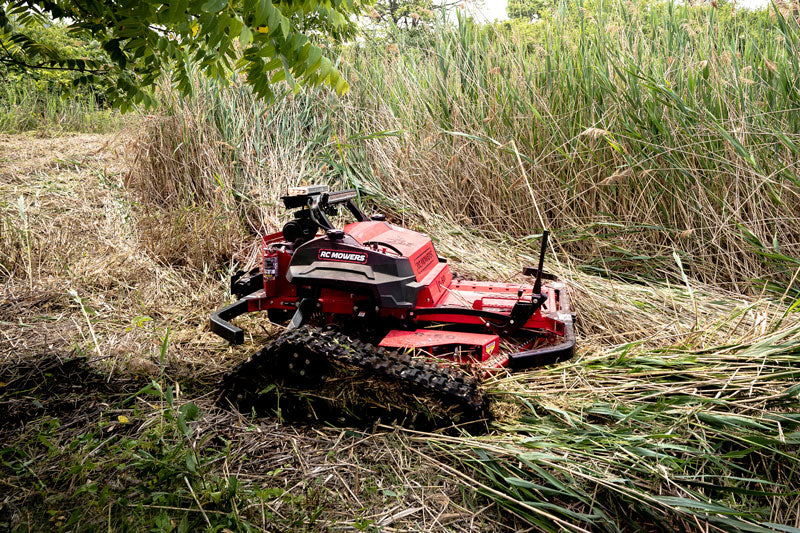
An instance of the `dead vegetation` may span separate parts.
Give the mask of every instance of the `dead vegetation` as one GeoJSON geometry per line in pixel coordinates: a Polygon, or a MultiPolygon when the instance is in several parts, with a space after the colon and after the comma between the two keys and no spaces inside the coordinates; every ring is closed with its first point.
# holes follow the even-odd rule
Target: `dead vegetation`
{"type": "MultiPolygon", "coordinates": [[[[794,278],[778,293],[772,285],[760,293],[744,291],[738,281],[722,286],[698,281],[680,249],[661,240],[643,247],[659,256],[638,252],[647,234],[626,223],[619,226],[624,244],[634,250],[624,262],[601,251],[620,242],[576,231],[559,234],[547,268],[567,279],[578,312],[579,354],[573,361],[547,369],[498,377],[485,383],[498,419],[488,437],[420,436],[440,457],[434,458],[441,472],[461,480],[534,527],[546,530],[597,528],[763,530],[774,524],[798,524],[796,458],[789,452],[799,442],[796,355],[800,340],[794,278]],[[573,247],[557,245],[573,239],[573,247]]],[[[430,151],[451,147],[465,157],[449,167],[444,160],[420,155],[420,145],[400,142],[396,134],[360,142],[357,134],[336,124],[337,112],[306,95],[285,101],[264,119],[281,126],[264,133],[259,113],[244,112],[253,103],[234,93],[222,93],[215,110],[238,159],[237,168],[214,176],[230,215],[256,231],[271,232],[280,228],[279,197],[288,179],[298,183],[310,172],[336,186],[358,185],[367,207],[387,211],[392,220],[432,235],[440,254],[449,258],[457,273],[472,277],[500,280],[519,279],[519,265],[534,264],[537,235],[503,227],[498,220],[520,223],[514,216],[524,211],[529,229],[547,225],[537,211],[542,205],[570,210],[569,188],[539,183],[527,188],[525,171],[514,161],[516,196],[508,201],[490,170],[508,163],[509,152],[482,140],[476,145],[431,139],[430,151]],[[292,159],[275,164],[275,154],[290,154],[292,159]],[[305,131],[315,132],[314,139],[301,138],[305,131]],[[549,200],[532,191],[548,190],[549,200]],[[440,177],[444,168],[453,181],[440,177]]],[[[149,122],[146,137],[150,143],[180,147],[161,169],[182,187],[181,156],[192,158],[199,148],[164,140],[174,134],[170,120],[149,122]]],[[[754,273],[751,255],[726,252],[714,257],[746,278],[754,273]]],[[[358,121],[369,120],[369,131],[392,128],[396,124],[387,113],[358,110],[358,121]]],[[[208,101],[201,100],[175,110],[188,125],[208,101]]],[[[564,221],[569,229],[595,215],[589,208],[564,221]]],[[[697,255],[710,281],[723,272],[697,255]]],[[[204,203],[175,197],[173,210],[204,203]]],[[[615,232],[615,224],[597,226],[603,236],[615,232]]],[[[403,452],[410,458],[422,451],[412,446],[403,452]]],[[[636,210],[617,205],[635,219],[636,210]]],[[[762,204],[759,216],[771,217],[762,204]]],[[[242,253],[246,265],[254,256],[242,253]]],[[[693,239],[690,231],[677,238],[693,239]]]]}
{"type": "MultiPolygon", "coordinates": [[[[0,189],[6,226],[21,229],[21,239],[4,242],[3,251],[17,250],[3,278],[0,342],[3,481],[12,490],[0,503],[0,523],[76,528],[160,526],[166,529],[220,525],[270,530],[354,528],[480,530],[516,529],[521,523],[568,526],[570,522],[540,509],[536,494],[524,494],[519,483],[566,483],[574,489],[545,500],[587,511],[576,490],[600,490],[596,508],[612,514],[607,502],[625,501],[629,493],[597,488],[591,480],[625,474],[638,489],[678,481],[650,477],[651,467],[635,454],[644,448],[665,451],[658,439],[648,440],[616,421],[633,417],[646,432],[665,433],[686,426],[686,449],[709,449],[706,456],[674,458],[682,466],[664,476],[702,476],[696,465],[713,457],[722,442],[737,442],[737,432],[724,432],[728,411],[769,429],[775,424],[794,443],[792,355],[797,337],[796,317],[786,311],[787,302],[750,299],[688,280],[682,286],[627,284],[581,274],[559,253],[551,268],[568,277],[579,312],[580,357],[553,369],[496,378],[487,384],[497,418],[496,431],[484,438],[452,438],[378,427],[369,432],[323,426],[291,426],[270,418],[255,419],[215,407],[215,384],[226,370],[275,333],[255,316],[247,329],[255,334],[242,349],[231,349],[206,330],[207,312],[221,303],[235,256],[246,263],[253,252],[244,245],[229,254],[213,251],[226,234],[207,232],[193,249],[168,261],[140,225],[152,208],[175,216],[188,206],[159,206],[122,186],[126,170],[114,153],[115,137],[83,136],[77,140],[3,138],[7,150],[22,142],[43,164],[4,174],[0,189]],[[697,426],[696,410],[686,397],[716,405],[697,426]],[[597,433],[597,447],[587,451],[581,443],[588,428],[597,433]],[[55,163],[30,148],[36,142],[45,153],[56,148],[62,152],[55,163]],[[653,397],[670,415],[656,414],[648,403],[653,397]],[[540,439],[553,453],[535,452],[540,439]],[[557,477],[536,478],[543,467],[557,477]],[[579,463],[561,461],[571,456],[585,458],[579,463]],[[143,510],[132,519],[131,505],[143,510]]],[[[514,280],[517,264],[532,262],[526,243],[487,241],[437,214],[421,213],[442,254],[455,259],[454,268],[464,275],[514,280]]],[[[763,482],[797,486],[789,463],[774,465],[770,456],[758,453],[744,467],[762,471],[763,482]]],[[[675,527],[685,527],[698,512],[667,499],[649,504],[675,527]]],[[[771,498],[773,522],[795,523],[795,501],[782,494],[771,498]]],[[[725,444],[734,455],[741,452],[735,444],[725,444]]],[[[683,487],[667,493],[685,495],[683,487]]],[[[240,244],[251,239],[238,233],[240,244]]]]}
{"type": "MultiPolygon", "coordinates": [[[[172,243],[171,256],[161,252],[163,234],[145,229],[153,205],[123,188],[125,172],[118,150],[130,140],[123,136],[79,135],[54,138],[3,136],[0,140],[0,201],[4,231],[0,300],[0,471],[0,527],[84,529],[162,527],[205,527],[210,523],[236,529],[245,523],[262,530],[325,530],[338,527],[395,529],[502,530],[515,528],[515,518],[490,501],[480,498],[438,467],[437,454],[407,434],[383,428],[367,433],[338,428],[282,425],[277,419],[254,419],[215,407],[214,387],[222,372],[254,348],[232,350],[206,330],[207,313],[224,299],[227,271],[235,251],[213,247],[251,239],[240,230],[216,233],[209,212],[197,210],[198,231],[184,236],[189,250],[172,243]],[[8,240],[6,228],[16,231],[8,240]]],[[[250,328],[264,339],[274,333],[262,325],[250,328]]]]}

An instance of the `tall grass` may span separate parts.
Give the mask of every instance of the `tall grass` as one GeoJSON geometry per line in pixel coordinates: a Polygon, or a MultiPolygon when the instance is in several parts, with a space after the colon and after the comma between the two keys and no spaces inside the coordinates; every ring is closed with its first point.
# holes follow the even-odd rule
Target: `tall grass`
{"type": "Polygon", "coordinates": [[[99,104],[95,96],[91,94],[84,94],[68,96],[55,88],[44,85],[40,86],[32,79],[24,79],[1,85],[0,90],[0,132],[13,133],[32,131],[65,132],[79,132],[102,133],[115,131],[125,124],[125,120],[120,113],[99,104]]]}
{"type": "Polygon", "coordinates": [[[380,94],[403,126],[415,133],[416,157],[398,159],[381,180],[388,195],[406,195],[412,203],[447,211],[487,230],[524,235],[543,225],[556,228],[567,251],[602,272],[623,270],[659,276],[653,268],[673,268],[672,249],[678,250],[693,274],[706,281],[742,287],[742,281],[754,277],[786,279],[789,268],[766,260],[746,237],[748,231],[795,257],[798,251],[798,118],[797,21],[785,18],[778,9],[754,14],[665,4],[599,2],[590,11],[579,6],[563,7],[527,39],[517,31],[499,36],[462,20],[456,29],[436,36],[434,53],[409,53],[373,62],[367,54],[354,54],[353,65],[363,83],[374,87],[357,95],[380,94]],[[410,185],[405,174],[423,171],[427,178],[410,185]]]}
{"type": "Polygon", "coordinates": [[[544,530],[596,528],[610,531],[630,529],[685,531],[708,528],[725,531],[768,531],[775,527],[800,525],[797,446],[800,442],[797,369],[800,339],[796,320],[787,328],[765,323],[765,331],[742,342],[706,347],[688,344],[649,350],[635,344],[625,344],[559,367],[528,374],[518,374],[490,386],[501,401],[519,402],[519,409],[498,434],[482,439],[428,439],[429,446],[448,454],[460,465],[466,481],[544,530]]]}
{"type": "Polygon", "coordinates": [[[604,262],[592,262],[603,272],[618,265],[646,270],[671,263],[671,249],[678,249],[693,274],[705,280],[741,286],[743,279],[778,276],[784,267],[766,261],[745,237],[748,231],[791,256],[798,253],[798,206],[798,24],[775,9],[757,14],[663,4],[598,2],[589,11],[580,5],[563,8],[527,39],[515,31],[499,36],[462,20],[457,28],[437,35],[433,53],[421,50],[375,61],[369,54],[353,53],[353,67],[368,90],[355,93],[356,106],[364,106],[378,93],[401,125],[415,137],[404,157],[396,158],[379,179],[387,195],[408,197],[410,203],[448,212],[484,229],[522,236],[543,225],[558,229],[567,251],[586,260],[603,256],[604,262]],[[424,174],[425,179],[407,180],[408,173],[424,174]]]}
{"type": "MultiPolygon", "coordinates": [[[[440,213],[485,233],[527,237],[543,226],[555,229],[558,244],[587,270],[634,279],[663,279],[666,273],[678,276],[672,251],[677,251],[691,276],[744,291],[754,277],[786,287],[798,266],[800,231],[797,163],[800,159],[799,63],[800,27],[789,11],[776,8],[753,12],[659,3],[602,1],[564,5],[539,25],[478,27],[463,19],[434,33],[426,43],[395,35],[396,42],[364,42],[341,51],[340,64],[352,83],[351,93],[341,101],[312,92],[285,99],[269,110],[240,88],[222,91],[209,86],[201,90],[200,102],[176,105],[176,115],[196,118],[199,105],[219,141],[216,149],[230,165],[196,170],[214,187],[214,173],[225,175],[226,186],[260,202],[277,200],[278,186],[304,179],[327,179],[358,186],[385,199],[398,209],[440,213]]],[[[159,134],[171,135],[169,124],[159,134]]]]}

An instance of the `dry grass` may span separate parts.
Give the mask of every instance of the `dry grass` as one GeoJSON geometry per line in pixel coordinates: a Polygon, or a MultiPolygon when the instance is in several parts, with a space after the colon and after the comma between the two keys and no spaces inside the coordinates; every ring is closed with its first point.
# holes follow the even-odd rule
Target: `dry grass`
{"type": "MultiPolygon", "coordinates": [[[[207,330],[207,314],[225,299],[224,271],[203,271],[211,264],[226,264],[213,246],[229,246],[230,233],[215,233],[207,211],[198,211],[197,220],[207,228],[193,237],[205,241],[167,261],[154,240],[158,234],[141,229],[153,206],[121,187],[126,172],[118,151],[130,138],[123,136],[77,135],[49,139],[24,136],[3,136],[0,145],[0,201],[7,203],[3,219],[11,228],[24,228],[15,201],[22,196],[27,227],[21,241],[4,240],[0,251],[15,258],[2,274],[0,317],[0,449],[4,459],[0,520],[3,527],[106,527],[110,515],[112,524],[137,528],[157,522],[163,510],[144,487],[161,474],[125,449],[167,452],[182,441],[159,427],[167,427],[165,399],[140,393],[151,381],[174,386],[176,406],[192,401],[203,413],[194,426],[195,444],[209,463],[195,489],[205,510],[221,508],[208,499],[213,485],[233,475],[240,485],[230,513],[260,529],[324,530],[344,526],[463,531],[515,529],[515,521],[489,500],[477,498],[433,463],[408,454],[409,446],[425,457],[436,455],[404,434],[383,428],[364,434],[340,428],[287,426],[270,419],[254,420],[215,407],[213,389],[222,372],[254,348],[231,349],[207,330]],[[104,489],[119,496],[115,499],[95,499],[104,489]],[[162,361],[160,347],[167,331],[170,338],[162,361]],[[144,509],[131,516],[129,505],[145,504],[144,509]],[[81,486],[98,486],[98,493],[87,493],[81,486]],[[138,494],[126,504],[124,494],[138,494]],[[126,475],[120,476],[118,466],[125,465],[126,475]],[[80,518],[69,522],[74,511],[80,518]],[[31,468],[19,466],[32,460],[31,468]]],[[[206,524],[180,476],[174,474],[179,483],[169,490],[184,496],[173,501],[173,517],[189,516],[190,524],[206,524]]],[[[255,319],[248,329],[256,334],[255,345],[275,333],[255,319]]],[[[239,232],[238,241],[250,238],[239,232]]]]}
{"type": "Polygon", "coordinates": [[[125,185],[140,192],[143,202],[152,205],[170,206],[187,203],[225,203],[225,192],[215,180],[215,175],[225,175],[231,171],[230,162],[225,161],[224,143],[214,127],[203,115],[194,112],[181,115],[148,117],[144,122],[143,131],[153,130],[153,123],[170,134],[161,136],[145,135],[136,142],[135,156],[132,165],[135,170],[126,176],[125,185]]]}
{"type": "Polygon", "coordinates": [[[534,26],[478,28],[465,20],[427,36],[389,35],[401,53],[388,53],[383,43],[361,43],[341,50],[342,69],[359,77],[346,97],[334,100],[319,92],[287,96],[270,111],[238,86],[224,92],[198,83],[198,101],[172,103],[171,116],[150,125],[135,184],[158,191],[199,191],[191,201],[233,204],[244,222],[259,230],[264,221],[275,222],[277,190],[301,180],[326,180],[360,188],[399,212],[404,208],[424,223],[427,213],[446,215],[450,222],[502,240],[507,234],[521,240],[547,226],[554,230],[555,244],[585,272],[644,282],[682,279],[672,255],[677,252],[689,277],[737,292],[760,294],[765,281],[780,294],[799,268],[800,192],[797,179],[800,133],[796,102],[798,26],[792,17],[780,19],[776,10],[753,13],[721,7],[606,1],[588,10],[572,5],[534,26]],[[147,159],[161,152],[156,168],[147,159]]]}
{"type": "Polygon", "coordinates": [[[242,216],[230,216],[236,209],[236,202],[221,184],[220,176],[230,175],[231,160],[226,161],[226,153],[213,128],[203,121],[202,116],[192,113],[181,117],[148,117],[135,135],[134,149],[126,150],[126,155],[134,157],[122,182],[126,188],[135,192],[138,203],[136,228],[145,247],[164,263],[201,269],[205,267],[218,268],[251,246],[251,240],[243,240],[242,236],[246,234],[242,216]],[[154,131],[153,123],[170,135],[154,136],[147,133],[154,131]]]}
{"type": "MultiPolygon", "coordinates": [[[[22,230],[26,249],[3,278],[3,298],[9,305],[9,313],[17,309],[23,315],[45,312],[45,323],[70,324],[70,334],[57,342],[54,347],[68,351],[77,344],[90,351],[103,354],[141,354],[143,345],[152,343],[154,325],[147,318],[160,321],[167,317],[184,326],[190,307],[204,308],[214,304],[209,299],[213,281],[192,270],[180,270],[163,264],[142,242],[135,222],[139,207],[121,188],[122,163],[118,153],[126,137],[118,135],[70,135],[43,139],[24,136],[4,136],[1,158],[9,164],[0,169],[2,202],[15,206],[20,200],[25,210],[6,209],[3,214],[9,225],[22,230]],[[93,338],[106,339],[95,347],[93,338]],[[184,294],[183,299],[175,300],[175,294],[184,294]],[[54,299],[60,307],[50,309],[54,299]]],[[[36,343],[36,329],[21,328],[14,337],[36,343]]],[[[14,344],[14,348],[29,353],[35,352],[34,344],[14,344]]],[[[192,326],[204,325],[199,315],[192,326]]]]}
{"type": "MultiPolygon", "coordinates": [[[[254,336],[243,349],[230,349],[206,330],[206,314],[223,301],[227,269],[213,251],[228,235],[208,233],[194,263],[184,259],[166,261],[139,226],[151,208],[176,217],[186,208],[144,203],[139,188],[130,193],[122,186],[125,169],[113,152],[113,143],[86,160],[77,155],[95,152],[111,138],[89,136],[42,141],[29,155],[42,161],[19,174],[5,173],[1,196],[8,201],[23,196],[32,252],[21,256],[3,286],[4,311],[0,321],[13,326],[0,341],[4,383],[52,373],[54,353],[63,359],[72,351],[87,357],[88,369],[111,388],[84,402],[74,414],[58,416],[70,430],[47,433],[45,412],[35,411],[18,426],[6,425],[6,441],[20,443],[43,436],[61,452],[44,457],[45,445],[26,448],[53,480],[53,491],[26,490],[4,504],[13,521],[26,520],[25,508],[39,497],[63,507],[90,509],[83,520],[94,525],[117,507],[92,508],[64,483],[57,465],[65,460],[84,461],[83,456],[66,454],[90,419],[100,418],[107,426],[92,449],[120,430],[116,417],[122,413],[135,423],[123,430],[143,442],[168,412],[163,399],[137,401],[136,406],[120,406],[119,401],[150,381],[183,384],[175,402],[198,404],[203,414],[195,426],[197,441],[211,437],[201,449],[212,457],[205,479],[230,472],[246,487],[266,486],[281,490],[261,494],[237,493],[240,516],[258,525],[296,527],[380,524],[401,529],[423,523],[431,529],[514,529],[518,519],[534,524],[538,518],[514,491],[487,476],[483,468],[502,469],[528,456],[531,432],[548,434],[548,446],[567,446],[562,453],[573,454],[569,425],[615,428],[614,422],[591,422],[591,417],[606,416],[610,406],[646,405],[649,397],[668,398],[689,394],[708,399],[748,389],[760,405],[734,396],[735,411],[762,418],[777,408],[768,402],[794,381],[792,377],[757,381],[787,367],[779,358],[765,368],[762,351],[738,360],[739,346],[793,342],[794,333],[779,341],[769,341],[773,331],[795,331],[798,320],[779,302],[754,299],[689,281],[690,286],[635,285],[597,278],[577,271],[563,253],[552,258],[548,265],[569,281],[579,318],[580,351],[576,360],[552,369],[499,377],[487,384],[499,418],[496,432],[486,438],[451,438],[383,430],[364,434],[335,428],[282,426],[273,420],[252,421],[215,408],[210,391],[222,372],[274,334],[255,316],[246,325],[254,336]],[[71,165],[54,164],[45,154],[58,148],[71,165]],[[566,429],[547,417],[559,412],[570,413],[566,429]],[[464,487],[476,487],[490,499],[477,498],[464,487]],[[167,329],[170,333],[162,362],[159,351],[167,329]],[[650,369],[654,357],[667,369],[650,369]],[[221,453],[216,442],[229,442],[221,453]],[[356,519],[352,509],[364,509],[356,519]],[[58,255],[46,251],[59,246],[58,255]]],[[[440,253],[453,259],[454,270],[468,276],[507,280],[518,278],[519,265],[533,262],[531,241],[494,241],[468,231],[439,214],[422,210],[398,216],[409,226],[429,229],[440,253]]],[[[604,436],[592,460],[565,472],[549,457],[540,465],[581,486],[593,477],[616,475],[619,436],[604,436]]],[[[33,391],[15,385],[5,389],[4,405],[20,412],[33,401],[72,405],[81,398],[73,388],[33,391]]],[[[112,445],[100,445],[96,468],[79,474],[110,486],[115,472],[107,460],[119,452],[112,445]]],[[[794,503],[785,497],[772,498],[774,520],[792,524],[794,503]]],[[[193,498],[179,504],[190,516],[199,513],[193,498]]],[[[12,471],[8,482],[22,484],[30,473],[12,471]]],[[[6,210],[10,226],[22,227],[17,211],[6,210]]],[[[684,525],[682,512],[667,506],[675,525],[684,525]]],[[[6,137],[8,151],[31,139],[6,137]]],[[[644,477],[636,484],[669,483],[644,477]]],[[[713,434],[714,427],[701,426],[697,431],[713,434]]],[[[565,503],[580,510],[582,502],[565,503]]],[[[246,246],[238,257],[249,258],[246,246]]],[[[772,468],[778,477],[786,471],[772,468]]]]}

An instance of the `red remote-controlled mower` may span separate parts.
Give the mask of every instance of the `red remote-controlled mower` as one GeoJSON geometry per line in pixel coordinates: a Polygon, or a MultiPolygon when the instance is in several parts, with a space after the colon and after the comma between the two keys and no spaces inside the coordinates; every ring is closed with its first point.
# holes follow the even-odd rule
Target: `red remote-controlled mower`
{"type": "Polygon", "coordinates": [[[468,281],[455,278],[446,260],[438,255],[429,236],[387,223],[383,215],[366,216],[355,203],[356,191],[329,192],[327,186],[292,187],[282,199],[286,208],[296,210],[281,232],[263,236],[263,268],[232,276],[231,291],[241,299],[211,314],[211,330],[235,345],[244,342],[244,331],[229,321],[247,312],[266,311],[271,322],[286,325],[286,332],[228,374],[222,385],[220,399],[245,410],[279,414],[283,418],[333,418],[340,421],[381,420],[419,427],[466,424],[490,415],[480,388],[481,378],[502,368],[518,369],[544,365],[571,358],[575,343],[573,318],[565,285],[542,271],[549,232],[543,231],[538,268],[525,267],[523,274],[535,277],[533,284],[468,281]],[[356,220],[337,230],[328,219],[344,206],[356,220]]]}

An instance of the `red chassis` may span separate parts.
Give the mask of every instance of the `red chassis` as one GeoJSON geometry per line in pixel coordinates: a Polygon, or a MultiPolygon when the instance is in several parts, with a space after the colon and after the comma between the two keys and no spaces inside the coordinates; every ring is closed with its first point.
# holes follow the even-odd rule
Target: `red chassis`
{"type": "Polygon", "coordinates": [[[243,298],[211,315],[211,329],[234,344],[244,342],[244,332],[228,321],[246,312],[267,311],[274,322],[291,317],[290,328],[312,319],[332,324],[365,323],[380,334],[371,340],[382,346],[411,350],[428,355],[442,357],[489,371],[505,367],[522,368],[546,364],[571,358],[575,343],[572,313],[565,285],[541,271],[547,236],[545,232],[538,269],[526,268],[524,274],[537,276],[534,284],[486,282],[455,279],[446,261],[436,254],[432,241],[426,235],[386,223],[381,216],[365,217],[349,199],[333,198],[334,193],[309,202],[311,218],[328,232],[319,236],[316,226],[311,236],[292,242],[293,232],[286,230],[263,237],[263,270],[234,276],[231,290],[243,298]],[[338,230],[325,226],[326,218],[314,207],[346,202],[358,221],[338,230]],[[407,273],[393,265],[401,262],[407,273]],[[542,277],[551,280],[543,286],[542,277]],[[388,266],[396,269],[387,274],[388,266]]]}

